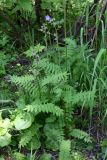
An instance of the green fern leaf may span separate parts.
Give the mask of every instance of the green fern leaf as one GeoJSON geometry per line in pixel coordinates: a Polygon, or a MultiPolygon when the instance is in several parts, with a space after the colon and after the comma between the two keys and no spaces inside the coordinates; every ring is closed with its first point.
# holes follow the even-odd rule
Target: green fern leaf
{"type": "Polygon", "coordinates": [[[30,112],[41,113],[39,112],[48,113],[52,113],[54,115],[59,116],[63,115],[63,110],[59,108],[60,107],[53,105],[55,104],[49,103],[45,104],[39,104],[27,105],[26,108],[27,111],[30,112]]]}
{"type": "Polygon", "coordinates": [[[48,59],[45,58],[41,59],[38,63],[34,64],[33,65],[34,69],[35,67],[38,68],[39,68],[45,71],[45,73],[49,74],[53,74],[61,72],[61,67],[54,63],[51,62],[50,63],[48,59]]]}
{"type": "Polygon", "coordinates": [[[95,101],[95,95],[93,91],[86,91],[78,93],[73,92],[75,91],[70,92],[72,91],[68,91],[63,94],[64,98],[64,101],[68,103],[72,103],[73,105],[77,104],[83,106],[93,106],[95,101]]]}
{"type": "Polygon", "coordinates": [[[66,82],[68,77],[68,76],[67,72],[60,72],[62,73],[54,74],[50,75],[46,77],[42,80],[42,86],[44,86],[44,85],[52,83],[53,84],[57,83],[66,82]]]}
{"type": "Polygon", "coordinates": [[[91,138],[89,134],[85,132],[80,130],[81,129],[73,129],[71,133],[72,136],[76,138],[81,139],[88,143],[90,142],[91,143],[92,142],[91,138]]]}
{"type": "Polygon", "coordinates": [[[39,131],[40,125],[36,124],[33,124],[31,127],[25,130],[21,133],[20,141],[19,142],[19,147],[24,147],[28,145],[31,141],[33,137],[35,137],[35,141],[39,143],[38,144],[38,146],[40,146],[40,142],[38,142],[38,141],[39,135],[39,131]]]}
{"type": "Polygon", "coordinates": [[[22,87],[24,87],[29,86],[27,85],[35,79],[33,75],[27,75],[18,77],[20,76],[14,76],[16,75],[10,77],[11,82],[16,83],[14,84],[18,85],[22,87]]]}
{"type": "Polygon", "coordinates": [[[71,146],[70,148],[71,142],[68,140],[63,140],[60,145],[60,151],[59,156],[59,160],[70,160],[70,154],[71,146]]]}

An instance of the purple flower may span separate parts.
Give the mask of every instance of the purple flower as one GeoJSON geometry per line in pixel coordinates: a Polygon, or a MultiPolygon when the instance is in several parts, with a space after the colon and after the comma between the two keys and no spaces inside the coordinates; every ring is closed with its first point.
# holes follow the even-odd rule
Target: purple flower
{"type": "Polygon", "coordinates": [[[52,18],[48,15],[46,15],[45,18],[46,21],[51,22],[52,18]]]}

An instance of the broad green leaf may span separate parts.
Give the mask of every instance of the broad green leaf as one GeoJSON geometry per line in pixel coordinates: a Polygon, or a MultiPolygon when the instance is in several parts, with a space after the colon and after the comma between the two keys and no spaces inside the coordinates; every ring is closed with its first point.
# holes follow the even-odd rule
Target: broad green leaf
{"type": "Polygon", "coordinates": [[[5,128],[0,128],[0,136],[5,135],[7,133],[7,129],[5,128]]]}
{"type": "Polygon", "coordinates": [[[14,124],[16,129],[18,130],[22,130],[26,129],[30,127],[33,121],[33,116],[30,114],[28,113],[24,113],[26,114],[20,114],[16,116],[16,118],[13,123],[14,124]]]}
{"type": "Polygon", "coordinates": [[[3,120],[1,114],[0,116],[0,136],[4,136],[8,131],[8,129],[12,127],[10,120],[7,118],[3,120]]]}
{"type": "Polygon", "coordinates": [[[9,119],[7,117],[4,121],[3,119],[3,127],[6,128],[11,128],[11,123],[9,119]]]}
{"type": "Polygon", "coordinates": [[[0,128],[5,128],[6,129],[11,128],[11,123],[9,119],[7,118],[3,120],[0,120],[0,128]]]}
{"type": "Polygon", "coordinates": [[[9,145],[11,141],[11,135],[9,133],[5,133],[7,134],[0,136],[0,147],[3,147],[9,145]]]}

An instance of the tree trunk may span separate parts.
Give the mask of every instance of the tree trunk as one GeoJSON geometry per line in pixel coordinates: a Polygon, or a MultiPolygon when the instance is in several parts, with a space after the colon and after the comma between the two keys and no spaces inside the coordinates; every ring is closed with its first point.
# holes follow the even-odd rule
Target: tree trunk
{"type": "Polygon", "coordinates": [[[41,17],[41,0],[35,0],[35,8],[36,20],[39,25],[40,25],[41,17]]]}

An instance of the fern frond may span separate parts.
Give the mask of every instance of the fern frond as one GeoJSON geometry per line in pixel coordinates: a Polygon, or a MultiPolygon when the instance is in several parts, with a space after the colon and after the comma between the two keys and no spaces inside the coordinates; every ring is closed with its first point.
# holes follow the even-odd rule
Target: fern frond
{"type": "Polygon", "coordinates": [[[71,91],[76,92],[74,88],[68,84],[66,84],[61,88],[65,91],[70,91],[73,92],[71,91]]]}
{"type": "Polygon", "coordinates": [[[32,112],[39,113],[37,112],[51,113],[54,115],[59,116],[63,115],[63,110],[59,108],[60,107],[53,105],[55,104],[49,103],[45,104],[36,104],[28,105],[27,104],[26,109],[28,112],[32,112]]]}
{"type": "Polygon", "coordinates": [[[27,145],[35,134],[36,133],[31,131],[33,130],[29,130],[25,132],[24,133],[21,137],[20,141],[19,142],[19,147],[23,147],[27,145]]]}
{"type": "MultiPolygon", "coordinates": [[[[67,54],[68,60],[70,64],[70,65],[74,63],[74,61],[78,59],[80,56],[80,50],[79,52],[78,47],[75,41],[76,40],[73,40],[69,38],[66,39],[67,47],[67,54]]],[[[66,57],[66,54],[64,54],[64,57],[66,57]]]]}
{"type": "Polygon", "coordinates": [[[74,104],[78,104],[79,102],[83,104],[81,105],[88,105],[89,106],[93,104],[94,102],[95,94],[94,96],[93,91],[86,91],[78,93],[72,97],[72,103],[74,104]]]}
{"type": "Polygon", "coordinates": [[[95,95],[93,91],[86,91],[78,93],[74,94],[76,93],[71,92],[67,91],[69,92],[65,92],[64,95],[64,101],[68,103],[70,103],[70,101],[73,105],[78,104],[83,106],[87,105],[85,106],[92,106],[94,103],[95,95]]]}
{"type": "Polygon", "coordinates": [[[37,134],[38,132],[39,134],[39,130],[40,126],[37,124],[33,124],[32,126],[21,133],[21,137],[19,143],[19,147],[23,147],[27,146],[30,141],[31,141],[34,136],[36,137],[34,138],[38,137],[37,134]]]}
{"type": "Polygon", "coordinates": [[[22,154],[18,152],[16,152],[12,154],[12,158],[15,160],[25,160],[25,156],[22,154]]]}
{"type": "Polygon", "coordinates": [[[55,83],[66,82],[67,80],[68,75],[67,72],[60,72],[62,73],[53,74],[46,77],[42,80],[42,86],[43,86],[50,83],[55,84],[55,83]]]}
{"type": "Polygon", "coordinates": [[[53,122],[49,123],[51,122],[45,124],[44,129],[44,133],[46,137],[46,146],[48,149],[57,150],[58,150],[61,142],[64,138],[64,130],[62,126],[61,127],[57,120],[55,123],[55,121],[53,122]]]}
{"type": "Polygon", "coordinates": [[[39,63],[32,65],[35,67],[37,67],[44,70],[45,72],[46,73],[53,74],[61,72],[61,70],[60,66],[59,66],[56,64],[51,62],[50,63],[48,59],[44,58],[42,59],[38,62],[39,63]]]}
{"type": "Polygon", "coordinates": [[[62,90],[59,86],[55,86],[52,90],[51,93],[53,93],[53,98],[54,102],[60,99],[61,96],[63,91],[62,90]]]}
{"type": "Polygon", "coordinates": [[[71,133],[72,136],[79,139],[83,140],[88,143],[90,142],[91,143],[92,142],[91,138],[89,134],[79,129],[73,129],[71,133]]]}
{"type": "Polygon", "coordinates": [[[34,97],[35,95],[36,97],[36,94],[38,91],[39,90],[37,81],[35,79],[34,75],[26,75],[24,76],[19,76],[21,77],[17,76],[11,76],[11,82],[15,83],[16,85],[21,87],[28,93],[34,97]]]}
{"type": "Polygon", "coordinates": [[[16,75],[12,76],[11,76],[10,80],[11,78],[11,82],[15,83],[16,85],[20,85],[21,87],[25,87],[29,85],[29,83],[33,81],[35,79],[33,75],[27,75],[18,77],[20,76],[14,76],[16,75]]]}
{"type": "Polygon", "coordinates": [[[59,156],[59,160],[70,160],[70,152],[71,146],[70,148],[71,142],[68,140],[63,140],[60,145],[60,151],[59,156]]]}

